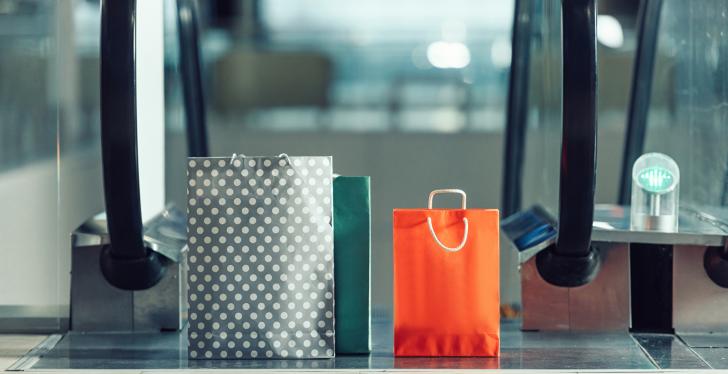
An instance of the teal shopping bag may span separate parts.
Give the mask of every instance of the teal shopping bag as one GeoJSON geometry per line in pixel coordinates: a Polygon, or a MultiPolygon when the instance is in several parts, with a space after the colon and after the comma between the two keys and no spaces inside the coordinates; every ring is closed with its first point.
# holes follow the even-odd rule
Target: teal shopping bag
{"type": "Polygon", "coordinates": [[[334,249],[336,354],[365,354],[370,352],[371,344],[370,260],[371,233],[370,192],[370,178],[366,176],[339,176],[334,179],[333,186],[334,208],[334,249]]]}

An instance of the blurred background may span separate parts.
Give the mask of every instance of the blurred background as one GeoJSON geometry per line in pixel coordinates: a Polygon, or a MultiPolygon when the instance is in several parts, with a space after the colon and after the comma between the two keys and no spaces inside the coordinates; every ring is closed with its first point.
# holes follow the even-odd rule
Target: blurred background
{"type": "MultiPolygon", "coordinates": [[[[371,0],[362,2],[326,0],[200,0],[203,77],[211,155],[332,155],[337,174],[372,176],[373,304],[391,306],[391,211],[398,207],[425,207],[427,194],[435,188],[454,187],[466,190],[470,207],[499,208],[500,201],[514,1],[371,0]]],[[[104,210],[99,142],[99,2],[91,0],[0,0],[0,295],[0,320],[16,315],[61,318],[66,317],[69,296],[70,232],[87,218],[104,210]]],[[[714,109],[728,100],[727,85],[711,78],[725,64],[726,46],[709,38],[684,49],[691,32],[724,36],[701,17],[726,17],[715,9],[726,1],[685,2],[665,0],[648,126],[647,149],[667,152],[682,165],[697,165],[683,176],[683,197],[710,203],[720,195],[720,184],[688,183],[699,178],[722,178],[726,167],[726,151],[716,145],[728,138],[724,123],[727,106],[716,115],[714,109]],[[695,16],[689,23],[674,20],[688,10],[695,16]],[[693,68],[704,66],[714,69],[697,76],[693,68]]],[[[560,0],[535,1],[532,22],[527,143],[524,176],[524,207],[537,202],[557,211],[561,118],[560,0]]],[[[616,203],[632,68],[636,42],[637,1],[601,0],[599,6],[599,122],[597,203],[616,203]]],[[[166,0],[164,81],[165,99],[164,179],[166,199],[184,208],[186,145],[174,0],[166,0]]],[[[518,305],[519,290],[515,252],[502,246],[502,303],[518,305]]],[[[443,199],[443,207],[457,203],[443,199]]]]}

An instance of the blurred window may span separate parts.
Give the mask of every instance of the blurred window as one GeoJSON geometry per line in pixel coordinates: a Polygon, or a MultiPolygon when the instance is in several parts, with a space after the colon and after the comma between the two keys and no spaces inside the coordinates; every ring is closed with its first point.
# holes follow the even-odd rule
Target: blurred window
{"type": "MultiPolygon", "coordinates": [[[[510,39],[513,8],[513,1],[485,2],[474,0],[437,1],[379,0],[360,2],[325,0],[284,1],[280,0],[261,0],[239,10],[238,25],[211,20],[213,26],[226,25],[222,32],[208,32],[205,41],[205,49],[212,76],[211,105],[213,118],[254,130],[287,131],[375,131],[436,132],[487,131],[500,130],[504,125],[510,62],[510,39]]],[[[211,13],[219,13],[220,9],[212,6],[211,13]]]]}

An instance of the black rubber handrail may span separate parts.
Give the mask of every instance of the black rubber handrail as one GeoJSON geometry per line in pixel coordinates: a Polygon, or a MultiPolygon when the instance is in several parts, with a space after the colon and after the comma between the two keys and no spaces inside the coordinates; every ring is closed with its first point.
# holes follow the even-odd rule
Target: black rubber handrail
{"type": "Polygon", "coordinates": [[[108,230],[111,244],[102,249],[100,264],[102,272],[109,283],[121,289],[132,290],[146,289],[156,284],[164,274],[165,268],[159,255],[144,246],[142,234],[143,228],[141,210],[137,153],[137,118],[135,68],[135,41],[136,1],[101,0],[101,56],[100,61],[101,83],[101,130],[104,188],[108,230]]]}
{"type": "Polygon", "coordinates": [[[512,30],[512,46],[507,113],[504,146],[504,163],[502,191],[501,213],[503,217],[507,217],[521,210],[522,188],[522,178],[528,115],[530,56],[530,46],[533,18],[533,0],[516,0],[512,30]]]}
{"type": "Polygon", "coordinates": [[[594,0],[562,0],[563,51],[563,118],[559,207],[559,222],[560,230],[555,250],[557,254],[572,256],[584,256],[588,254],[590,246],[594,207],[594,199],[596,179],[597,98],[596,8],[594,0]]]}
{"type": "Polygon", "coordinates": [[[622,163],[618,204],[623,205],[630,205],[632,181],[632,166],[637,159],[644,151],[648,112],[650,104],[654,69],[655,64],[662,0],[641,0],[638,18],[637,46],[633,68],[631,91],[628,110],[627,125],[622,163]]]}
{"type": "Polygon", "coordinates": [[[178,27],[180,58],[180,68],[182,81],[187,130],[188,156],[193,157],[208,157],[209,153],[206,120],[203,83],[202,85],[197,3],[193,0],[177,0],[178,27]]]}
{"type": "Polygon", "coordinates": [[[591,245],[596,177],[597,107],[597,69],[596,0],[562,0],[563,92],[562,145],[560,165],[559,227],[556,245],[539,253],[537,260],[538,270],[544,279],[557,286],[573,287],[589,283],[598,271],[600,258],[591,245]]]}

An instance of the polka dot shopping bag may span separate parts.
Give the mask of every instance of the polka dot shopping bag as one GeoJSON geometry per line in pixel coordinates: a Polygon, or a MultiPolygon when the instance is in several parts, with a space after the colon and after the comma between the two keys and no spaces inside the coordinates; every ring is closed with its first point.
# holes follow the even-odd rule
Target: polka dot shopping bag
{"type": "Polygon", "coordinates": [[[332,205],[332,166],[330,157],[290,157],[282,155],[277,157],[189,158],[188,163],[188,212],[189,358],[201,359],[329,358],[334,356],[334,299],[332,205]]]}
{"type": "Polygon", "coordinates": [[[434,190],[429,197],[428,209],[395,209],[393,215],[394,269],[394,356],[498,356],[500,343],[499,318],[499,211],[494,209],[466,209],[466,194],[460,190],[434,190]],[[432,209],[433,198],[439,193],[455,193],[462,196],[462,209],[432,209]]]}

